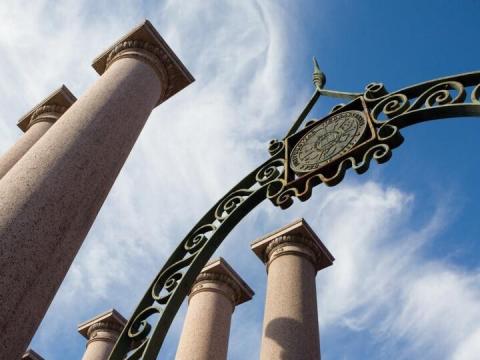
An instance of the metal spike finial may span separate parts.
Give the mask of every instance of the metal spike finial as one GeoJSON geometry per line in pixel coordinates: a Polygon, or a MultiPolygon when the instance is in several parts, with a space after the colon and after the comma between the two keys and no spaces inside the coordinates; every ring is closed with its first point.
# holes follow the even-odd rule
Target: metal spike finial
{"type": "Polygon", "coordinates": [[[317,61],[315,57],[313,57],[313,63],[314,67],[313,76],[313,82],[316,88],[321,90],[324,86],[326,82],[326,78],[325,74],[321,71],[317,61]]]}

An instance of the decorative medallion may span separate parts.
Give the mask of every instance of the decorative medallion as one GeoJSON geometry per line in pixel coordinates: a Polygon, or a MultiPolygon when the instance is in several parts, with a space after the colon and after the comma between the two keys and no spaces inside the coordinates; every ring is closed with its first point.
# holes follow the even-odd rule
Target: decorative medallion
{"type": "Polygon", "coordinates": [[[366,129],[367,123],[366,116],[360,111],[352,110],[339,113],[328,118],[315,127],[300,139],[291,152],[290,167],[297,173],[306,173],[317,169],[342,156],[355,146],[366,129]]]}

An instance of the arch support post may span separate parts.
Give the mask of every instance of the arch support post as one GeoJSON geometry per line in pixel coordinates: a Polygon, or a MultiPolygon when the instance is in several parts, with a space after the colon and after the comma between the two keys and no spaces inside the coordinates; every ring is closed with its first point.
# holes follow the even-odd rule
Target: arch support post
{"type": "Polygon", "coordinates": [[[110,353],[118,337],[126,323],[126,319],[119,313],[114,308],[98,315],[93,318],[78,325],[78,332],[87,339],[87,343],[85,352],[81,360],[107,360],[110,353]]]}
{"type": "Polygon", "coordinates": [[[254,294],[250,288],[222,257],[207,264],[197,278],[189,295],[189,305],[175,360],[227,360],[227,354],[231,320],[232,315],[236,306],[250,300],[254,294]]]}

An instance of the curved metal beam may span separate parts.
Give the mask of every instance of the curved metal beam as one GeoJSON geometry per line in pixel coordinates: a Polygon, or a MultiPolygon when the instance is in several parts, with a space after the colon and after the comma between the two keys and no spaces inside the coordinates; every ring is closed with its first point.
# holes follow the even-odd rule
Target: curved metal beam
{"type": "Polygon", "coordinates": [[[455,117],[480,116],[480,72],[471,72],[437,79],[417,84],[388,94],[383,84],[375,83],[367,85],[364,97],[373,119],[378,124],[388,124],[402,128],[422,122],[433,120],[455,117]]]}
{"type": "Polygon", "coordinates": [[[480,116],[480,104],[451,104],[438,107],[415,110],[404,113],[397,116],[388,122],[390,124],[396,126],[400,129],[413,125],[424,122],[436,120],[442,120],[450,118],[465,117],[471,117],[480,116]]]}
{"type": "Polygon", "coordinates": [[[283,146],[274,145],[276,152],[271,158],[248,175],[238,184],[234,187],[211,208],[182,241],[167,261],[146,292],[121,334],[109,358],[113,360],[130,359],[156,359],[161,346],[173,319],[201,270],[228,234],[239,222],[246,215],[261,202],[266,199],[270,184],[283,175],[284,166],[283,155],[283,146]]]}
{"type": "MultiPolygon", "coordinates": [[[[353,168],[359,175],[367,170],[372,159],[382,164],[390,159],[392,149],[400,145],[404,139],[398,129],[422,122],[452,117],[480,116],[480,71],[446,77],[417,84],[389,94],[383,84],[372,83],[367,86],[364,94],[334,92],[323,88],[325,77],[314,60],[314,94],[282,141],[272,140],[269,147],[271,158],[248,175],[234,187],[209,210],[180,243],[149,287],[121,334],[110,356],[110,360],[136,359],[151,360],[156,359],[169,327],[198,274],[228,234],[250,211],[268,197],[276,207],[287,208],[292,204],[294,196],[304,202],[310,197],[313,187],[321,183],[332,186],[340,182],[348,168],[353,168]],[[349,117],[348,113],[364,114],[360,116],[368,125],[351,146],[307,173],[296,173],[290,167],[290,156],[293,147],[300,143],[315,131],[315,136],[322,136],[319,129],[325,121],[335,127],[345,124],[344,120],[349,117]],[[349,104],[337,106],[323,119],[308,122],[303,130],[298,130],[321,94],[328,96],[346,95],[353,99],[349,104]],[[468,93],[470,101],[465,103],[468,93]]],[[[348,130],[338,128],[346,137],[348,130]]],[[[325,124],[325,134],[330,131],[325,124]]]]}

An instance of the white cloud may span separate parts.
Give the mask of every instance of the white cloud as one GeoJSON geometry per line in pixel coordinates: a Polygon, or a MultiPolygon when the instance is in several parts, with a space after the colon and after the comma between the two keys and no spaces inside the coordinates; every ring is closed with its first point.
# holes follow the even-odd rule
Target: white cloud
{"type": "Polygon", "coordinates": [[[454,354],[453,359],[456,360],[476,360],[480,351],[480,330],[477,330],[476,332],[469,336],[462,342],[458,349],[454,354]]]}
{"type": "Polygon", "coordinates": [[[321,328],[326,331],[335,326],[343,326],[345,330],[369,335],[381,351],[394,354],[395,358],[440,358],[473,359],[475,355],[475,340],[479,332],[480,277],[478,271],[457,268],[444,261],[429,259],[424,249],[431,244],[448,223],[446,210],[452,206],[440,199],[437,210],[420,229],[405,228],[411,221],[411,209],[414,204],[414,198],[397,190],[367,183],[338,191],[330,191],[322,209],[325,214],[319,225],[331,251],[337,259],[333,266],[320,275],[318,283],[320,323],[321,328]]]}
{"type": "Polygon", "coordinates": [[[438,358],[446,354],[455,359],[470,359],[477,353],[471,340],[478,336],[480,316],[480,311],[478,305],[480,301],[480,277],[478,272],[465,272],[459,269],[449,268],[448,264],[436,263],[427,263],[417,267],[417,271],[408,278],[409,284],[402,290],[399,305],[399,311],[394,318],[390,318],[387,323],[390,328],[390,333],[409,339],[408,350],[429,355],[430,358],[438,358]]]}

